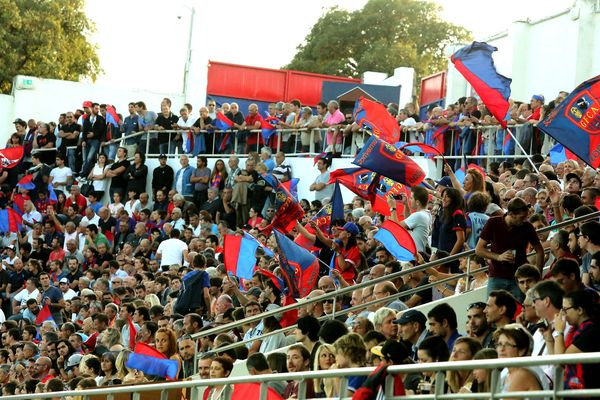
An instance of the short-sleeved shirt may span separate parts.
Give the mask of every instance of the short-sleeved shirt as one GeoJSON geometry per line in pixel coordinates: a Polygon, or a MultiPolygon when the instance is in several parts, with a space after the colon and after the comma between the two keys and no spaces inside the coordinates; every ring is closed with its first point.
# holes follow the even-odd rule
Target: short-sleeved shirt
{"type": "Polygon", "coordinates": [[[361,258],[360,256],[360,252],[357,246],[353,246],[351,247],[342,249],[342,254],[347,264],[352,264],[343,272],[339,266],[339,263],[337,253],[335,256],[334,266],[341,274],[344,279],[349,283],[353,283],[356,276],[356,268],[359,266],[361,258]]]}
{"type": "MultiPolygon", "coordinates": [[[[53,179],[53,183],[60,182],[67,182],[68,177],[72,177],[73,173],[69,167],[65,166],[61,168],[57,167],[51,170],[50,175],[53,179]]],[[[54,189],[66,192],[66,185],[59,185],[54,189]]]]}
{"type": "Polygon", "coordinates": [[[457,241],[456,232],[466,230],[466,220],[463,211],[459,209],[454,212],[447,221],[442,215],[437,241],[437,249],[446,251],[450,253],[457,241]]]}
{"type": "MultiPolygon", "coordinates": [[[[248,130],[252,130],[256,128],[254,126],[256,122],[262,121],[262,117],[258,113],[253,115],[248,114],[245,118],[245,122],[248,130]]],[[[262,143],[262,136],[258,133],[250,133],[247,138],[247,145],[256,145],[257,142],[262,143]]]]}
{"type": "Polygon", "coordinates": [[[326,171],[320,174],[315,180],[314,183],[324,183],[325,185],[322,190],[315,191],[315,199],[321,201],[326,198],[332,199],[330,198],[333,196],[334,186],[333,184],[328,184],[330,177],[330,171],[326,171]]]}
{"type": "Polygon", "coordinates": [[[363,384],[367,378],[367,376],[352,376],[348,378],[348,383],[347,387],[349,391],[354,392],[356,392],[363,384]]]}
{"type": "MultiPolygon", "coordinates": [[[[201,168],[196,168],[191,176],[196,177],[201,177],[206,178],[206,177],[210,178],[211,172],[212,171],[208,168],[207,167],[200,169],[201,168]]],[[[198,192],[206,191],[208,188],[208,183],[209,182],[205,183],[198,182],[194,184],[194,190],[198,192]]]]}
{"type": "Polygon", "coordinates": [[[515,262],[513,263],[492,260],[489,270],[489,276],[498,278],[513,279],[517,268],[521,265],[527,262],[526,252],[528,244],[535,245],[541,244],[532,223],[526,222],[519,226],[508,227],[503,216],[499,216],[490,218],[484,227],[479,238],[491,244],[491,251],[497,254],[501,254],[508,250],[516,250],[515,262]]]}
{"type": "MultiPolygon", "coordinates": [[[[63,299],[63,295],[61,291],[57,288],[51,285],[47,290],[42,293],[42,304],[45,304],[46,297],[50,299],[51,303],[58,303],[63,299]]],[[[52,313],[53,317],[61,312],[61,308],[52,306],[49,307],[51,313],[52,313]]]]}
{"type": "MultiPolygon", "coordinates": [[[[115,188],[124,190],[127,186],[127,171],[130,166],[130,162],[126,159],[122,160],[118,160],[114,162],[114,163],[110,165],[109,169],[113,171],[121,167],[124,167],[124,171],[120,174],[116,176],[112,177],[111,188],[115,189],[115,188]]],[[[123,198],[124,193],[121,193],[123,198]]]]}
{"type": "Polygon", "coordinates": [[[161,266],[169,266],[175,264],[182,264],[183,260],[183,255],[184,251],[188,248],[186,243],[178,239],[169,239],[160,243],[156,253],[161,254],[161,266]]]}
{"type": "MultiPolygon", "coordinates": [[[[584,329],[571,343],[584,353],[593,352],[600,352],[600,342],[597,338],[600,336],[600,326],[594,324],[584,329]]],[[[600,387],[600,382],[598,378],[600,375],[600,365],[596,363],[597,364],[582,364],[583,377],[585,388],[596,388],[600,387]]]]}
{"type": "Polygon", "coordinates": [[[489,218],[489,216],[484,213],[475,212],[471,212],[467,214],[467,228],[471,229],[471,233],[467,239],[467,243],[470,249],[474,249],[476,245],[482,230],[489,218]]]}
{"type": "Polygon", "coordinates": [[[428,244],[428,239],[430,235],[431,227],[431,216],[428,211],[422,210],[423,211],[414,212],[403,220],[410,230],[410,234],[414,241],[418,252],[425,251],[428,244]]]}

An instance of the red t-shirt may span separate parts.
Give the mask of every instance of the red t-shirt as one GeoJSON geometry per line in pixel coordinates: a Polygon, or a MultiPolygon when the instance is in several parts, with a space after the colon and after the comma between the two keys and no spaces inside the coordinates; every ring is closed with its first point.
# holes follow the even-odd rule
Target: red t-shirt
{"type": "Polygon", "coordinates": [[[85,197],[83,195],[79,194],[75,202],[73,201],[71,196],[68,197],[65,203],[65,208],[68,208],[71,204],[75,203],[79,207],[79,211],[82,216],[86,215],[85,214],[85,210],[87,207],[87,201],[85,197]]]}
{"type": "Polygon", "coordinates": [[[350,267],[343,271],[340,269],[337,253],[335,256],[335,269],[339,271],[344,279],[349,283],[353,285],[356,274],[356,268],[360,263],[360,252],[357,246],[353,246],[348,249],[343,248],[342,253],[346,264],[350,264],[350,267]]]}
{"type": "Polygon", "coordinates": [[[541,107],[536,108],[538,109],[533,110],[532,114],[527,118],[527,121],[533,120],[537,121],[541,120],[541,107]]]}
{"type": "MultiPolygon", "coordinates": [[[[249,114],[245,117],[245,121],[246,125],[249,130],[255,129],[254,124],[258,122],[262,121],[262,117],[258,113],[253,116],[249,114]]],[[[260,132],[256,133],[254,132],[248,134],[247,141],[247,145],[257,145],[257,137],[259,140],[259,142],[262,146],[263,142],[260,132]]]]}

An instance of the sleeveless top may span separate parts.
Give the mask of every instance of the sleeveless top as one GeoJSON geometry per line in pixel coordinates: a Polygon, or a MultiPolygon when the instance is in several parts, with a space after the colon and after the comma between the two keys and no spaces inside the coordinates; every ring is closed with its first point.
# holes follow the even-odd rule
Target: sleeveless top
{"type": "MultiPolygon", "coordinates": [[[[547,390],[551,389],[551,382],[550,378],[546,375],[542,368],[537,366],[533,366],[529,367],[519,367],[525,369],[529,371],[536,378],[537,382],[542,390],[547,390]]],[[[500,392],[504,393],[508,393],[508,368],[504,368],[500,373],[499,386],[500,392]]],[[[526,398],[526,400],[546,400],[542,397],[532,397],[530,398],[526,398]]]]}

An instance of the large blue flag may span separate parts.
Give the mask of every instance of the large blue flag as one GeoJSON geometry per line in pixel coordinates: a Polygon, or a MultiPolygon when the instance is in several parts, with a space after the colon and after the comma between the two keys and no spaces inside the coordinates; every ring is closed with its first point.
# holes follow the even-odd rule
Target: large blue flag
{"type": "Polygon", "coordinates": [[[258,241],[254,241],[241,236],[233,235],[224,235],[224,263],[227,271],[240,278],[251,280],[256,263],[256,250],[259,246],[258,241]]]}
{"type": "Polygon", "coordinates": [[[547,116],[538,124],[538,128],[555,139],[592,167],[597,169],[600,165],[600,75],[581,84],[547,116]]]}
{"type": "Polygon", "coordinates": [[[471,85],[491,113],[499,122],[506,129],[506,122],[509,118],[509,104],[511,79],[497,73],[492,56],[493,52],[497,51],[497,48],[482,42],[473,42],[473,43],[460,49],[451,56],[451,60],[457,69],[471,85]]]}
{"type": "Polygon", "coordinates": [[[387,218],[378,231],[374,236],[374,239],[382,243],[387,250],[399,261],[411,261],[415,259],[417,252],[416,246],[412,237],[407,230],[397,223],[387,218]]]}
{"type": "Polygon", "coordinates": [[[282,270],[286,276],[287,283],[290,290],[290,294],[295,298],[303,298],[313,290],[316,284],[318,277],[319,267],[317,258],[307,250],[299,246],[275,228],[273,231],[279,248],[279,259],[282,270]]]}
{"type": "Polygon", "coordinates": [[[397,149],[392,145],[385,142],[372,135],[357,155],[352,164],[354,164],[375,172],[398,182],[411,186],[418,185],[425,177],[424,171],[402,151],[397,149]]]}

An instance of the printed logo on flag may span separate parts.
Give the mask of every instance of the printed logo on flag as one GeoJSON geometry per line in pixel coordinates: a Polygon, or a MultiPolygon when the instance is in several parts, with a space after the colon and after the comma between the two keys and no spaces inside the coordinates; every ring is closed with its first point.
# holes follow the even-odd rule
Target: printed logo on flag
{"type": "Polygon", "coordinates": [[[588,133],[593,135],[600,134],[600,101],[589,90],[585,90],[578,96],[571,100],[571,101],[565,108],[565,115],[577,126],[588,133]]]}

